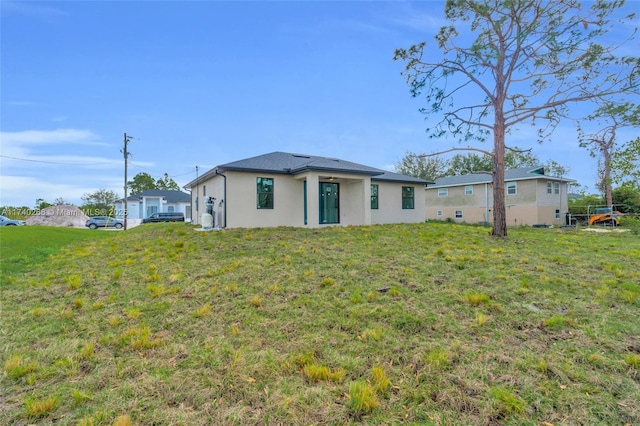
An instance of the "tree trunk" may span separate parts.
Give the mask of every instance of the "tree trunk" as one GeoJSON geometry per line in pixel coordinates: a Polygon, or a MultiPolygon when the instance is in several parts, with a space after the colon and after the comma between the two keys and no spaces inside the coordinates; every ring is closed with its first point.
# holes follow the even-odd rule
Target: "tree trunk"
{"type": "Polygon", "coordinates": [[[494,129],[494,143],[493,166],[493,228],[492,235],[502,237],[506,237],[507,233],[505,197],[504,162],[505,140],[504,125],[500,125],[496,122],[494,129]]]}
{"type": "MultiPolygon", "coordinates": [[[[507,230],[505,200],[505,180],[504,176],[505,152],[505,128],[504,105],[504,77],[498,73],[496,83],[496,97],[493,101],[494,111],[494,121],[493,132],[494,136],[493,169],[493,225],[492,236],[507,237],[507,230]]],[[[498,69],[501,70],[503,65],[499,60],[498,69]]]]}
{"type": "Polygon", "coordinates": [[[603,150],[603,163],[604,168],[603,179],[603,184],[605,191],[605,195],[607,207],[613,208],[612,188],[611,173],[611,165],[612,161],[611,156],[611,152],[614,146],[616,138],[616,129],[614,126],[611,131],[611,134],[608,140],[604,141],[603,150]]]}

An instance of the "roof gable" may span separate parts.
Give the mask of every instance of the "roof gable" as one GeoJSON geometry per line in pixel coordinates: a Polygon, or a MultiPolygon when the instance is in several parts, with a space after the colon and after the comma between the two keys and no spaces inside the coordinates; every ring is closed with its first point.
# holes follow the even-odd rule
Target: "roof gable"
{"type": "Polygon", "coordinates": [[[276,173],[293,175],[312,170],[338,173],[368,175],[373,179],[426,184],[431,182],[409,176],[405,176],[380,169],[335,158],[281,152],[277,151],[270,153],[220,165],[187,184],[184,188],[190,188],[198,183],[206,180],[217,174],[227,171],[256,172],[276,173]]]}

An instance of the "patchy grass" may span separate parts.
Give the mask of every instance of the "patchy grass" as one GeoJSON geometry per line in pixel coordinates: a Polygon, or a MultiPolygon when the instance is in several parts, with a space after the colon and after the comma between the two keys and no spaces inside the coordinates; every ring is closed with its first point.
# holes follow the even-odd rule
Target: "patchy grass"
{"type": "Polygon", "coordinates": [[[43,247],[54,247],[45,268],[36,267],[28,248],[15,238],[13,247],[2,229],[3,251],[26,261],[2,285],[1,347],[0,416],[3,424],[143,425],[148,424],[454,424],[640,424],[640,325],[637,319],[640,303],[640,240],[631,233],[585,233],[551,229],[514,228],[507,239],[492,239],[482,227],[429,223],[425,224],[313,229],[240,229],[206,233],[194,232],[185,224],[137,227],[125,232],[79,232],[88,237],[62,248],[41,234],[43,247]]]}
{"type": "Polygon", "coordinates": [[[25,271],[46,260],[49,255],[57,253],[61,247],[71,243],[79,243],[83,241],[101,240],[115,235],[111,232],[92,231],[87,229],[67,228],[44,226],[22,226],[16,227],[10,226],[6,227],[2,226],[0,230],[0,273],[4,276],[25,271]]]}

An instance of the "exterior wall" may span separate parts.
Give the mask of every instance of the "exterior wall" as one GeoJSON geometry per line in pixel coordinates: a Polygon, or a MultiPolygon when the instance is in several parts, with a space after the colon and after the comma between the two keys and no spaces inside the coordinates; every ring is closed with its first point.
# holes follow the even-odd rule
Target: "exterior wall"
{"type": "Polygon", "coordinates": [[[228,171],[227,176],[227,228],[242,227],[304,226],[304,184],[302,180],[296,180],[292,176],[281,174],[272,174],[259,172],[253,173],[247,173],[228,171]],[[257,177],[273,178],[273,209],[257,209],[257,188],[256,181],[257,177]]]}
{"type": "Polygon", "coordinates": [[[202,215],[206,212],[206,201],[210,196],[216,199],[213,207],[214,213],[214,226],[224,226],[224,204],[227,202],[224,199],[224,178],[221,176],[215,176],[208,180],[191,188],[191,221],[195,224],[201,224],[202,215]]]}
{"type": "MultiPolygon", "coordinates": [[[[556,194],[554,188],[551,194],[547,194],[547,182],[559,182],[542,177],[538,179],[531,179],[515,181],[517,185],[516,194],[505,194],[506,218],[508,226],[545,224],[552,225],[560,225],[564,222],[563,216],[568,207],[567,182],[560,182],[560,193],[556,194]],[[560,211],[560,217],[556,219],[556,210],[560,211]]],[[[426,188],[426,218],[430,220],[445,220],[449,218],[459,222],[474,223],[493,221],[492,211],[493,205],[492,184],[475,184],[473,188],[473,195],[465,195],[465,186],[448,187],[449,195],[445,197],[438,197],[438,188],[426,188]],[[455,210],[462,210],[462,218],[455,218],[455,210]],[[437,215],[438,210],[442,211],[442,216],[437,215]]]]}
{"type": "Polygon", "coordinates": [[[425,194],[423,185],[417,184],[382,182],[373,182],[379,185],[379,210],[370,210],[371,194],[370,190],[372,181],[369,176],[310,171],[296,175],[279,174],[256,172],[245,172],[227,171],[226,190],[228,199],[224,199],[224,181],[222,175],[215,176],[191,188],[192,195],[193,223],[202,223],[202,214],[206,212],[204,202],[209,197],[215,197],[214,209],[216,226],[232,228],[243,227],[267,227],[284,226],[307,227],[366,225],[373,223],[418,223],[424,221],[425,194]],[[320,182],[330,182],[339,184],[339,224],[319,224],[319,186],[320,182]],[[256,181],[258,177],[273,178],[273,209],[257,209],[257,190],[256,181]],[[402,186],[414,186],[414,209],[402,210],[402,186]],[[307,220],[305,225],[305,181],[306,183],[306,200],[307,220]],[[225,222],[224,216],[225,204],[227,217],[225,222]]]}
{"type": "Polygon", "coordinates": [[[465,186],[456,186],[448,188],[448,195],[443,197],[438,195],[438,188],[429,188],[425,191],[426,209],[426,219],[433,220],[442,220],[451,219],[457,222],[473,223],[488,222],[492,222],[492,217],[491,210],[493,201],[491,184],[481,184],[471,185],[473,193],[469,195],[465,194],[465,186]],[[462,218],[456,218],[455,213],[458,209],[462,211],[462,218]],[[437,211],[442,211],[442,216],[437,215],[437,211]]]}
{"type": "MultiPolygon", "coordinates": [[[[141,219],[139,212],[139,201],[133,201],[129,200],[127,203],[127,208],[129,212],[128,219],[141,219]]],[[[117,202],[114,204],[115,212],[115,217],[119,219],[124,219],[124,201],[121,202],[117,202]]]]}
{"type": "MultiPolygon", "coordinates": [[[[417,185],[415,184],[378,181],[374,180],[370,183],[378,185],[378,209],[371,209],[371,224],[401,223],[417,223],[424,222],[425,218],[425,209],[424,211],[426,192],[422,184],[417,185]],[[402,209],[402,186],[410,186],[414,187],[414,209],[402,209]]],[[[370,207],[370,195],[368,198],[370,207]]]]}

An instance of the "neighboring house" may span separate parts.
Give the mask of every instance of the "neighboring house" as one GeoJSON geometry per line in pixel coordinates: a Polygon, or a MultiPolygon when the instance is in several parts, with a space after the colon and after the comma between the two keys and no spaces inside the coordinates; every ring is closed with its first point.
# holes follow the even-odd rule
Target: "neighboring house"
{"type": "Polygon", "coordinates": [[[185,189],[191,190],[194,223],[201,223],[202,216],[209,208],[213,211],[215,227],[264,227],[289,226],[314,228],[326,225],[363,225],[389,223],[419,223],[425,220],[425,186],[428,182],[420,179],[334,158],[278,152],[263,155],[217,166],[185,185],[185,189]]]}
{"type": "MultiPolygon", "coordinates": [[[[127,199],[128,219],[143,219],[157,212],[180,212],[184,213],[186,221],[191,219],[191,199],[190,194],[181,191],[152,189],[128,196],[127,199]]],[[[123,218],[124,208],[124,199],[120,199],[115,202],[115,208],[116,218],[123,218]]]]}
{"type": "MultiPolygon", "coordinates": [[[[564,213],[568,210],[568,184],[575,181],[570,179],[545,175],[543,166],[505,170],[505,201],[507,226],[523,225],[564,224],[564,213]]],[[[441,220],[451,219],[459,222],[474,223],[492,223],[493,194],[492,174],[488,172],[446,177],[440,178],[426,188],[426,218],[441,220]]]]}

